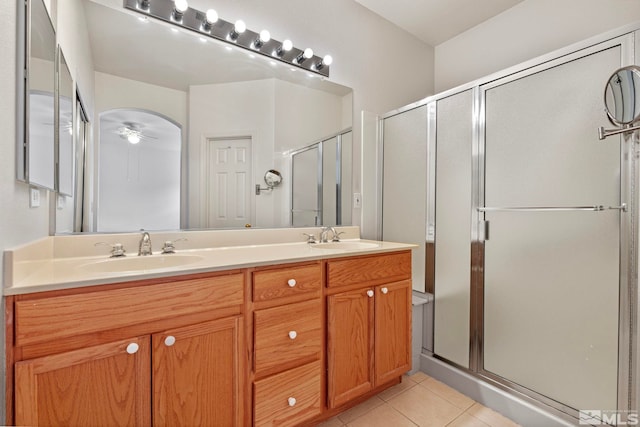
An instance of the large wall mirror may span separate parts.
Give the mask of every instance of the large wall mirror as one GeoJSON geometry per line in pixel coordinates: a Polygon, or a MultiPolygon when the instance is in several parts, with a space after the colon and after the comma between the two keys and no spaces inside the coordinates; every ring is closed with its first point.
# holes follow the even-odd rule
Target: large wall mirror
{"type": "Polygon", "coordinates": [[[25,37],[20,42],[25,42],[26,52],[24,64],[27,71],[26,85],[24,89],[24,114],[18,115],[20,120],[17,153],[17,178],[32,185],[48,189],[55,189],[55,133],[54,128],[55,120],[55,77],[56,41],[54,29],[48,12],[42,0],[33,0],[25,3],[25,37]]]}
{"type": "MultiPolygon", "coordinates": [[[[352,126],[352,93],[351,89],[258,55],[176,28],[172,25],[143,17],[122,7],[122,2],[106,0],[81,0],[84,23],[75,27],[87,28],[93,68],[93,94],[90,133],[84,183],[90,187],[84,191],[85,202],[68,204],[84,207],[82,228],[74,227],[74,231],[102,232],[166,229],[176,229],[175,221],[165,224],[145,224],[145,217],[162,217],[164,212],[180,212],[179,227],[185,229],[232,227],[231,222],[220,221],[230,214],[223,204],[241,203],[247,218],[242,224],[254,227],[291,227],[291,195],[293,178],[290,153],[352,126]],[[107,182],[117,182],[130,201],[129,190],[139,186],[149,200],[154,193],[163,193],[168,183],[157,177],[140,184],[153,171],[162,173],[163,169],[179,190],[179,206],[160,201],[150,201],[141,208],[135,207],[139,220],[129,223],[102,219],[108,211],[133,216],[134,206],[124,201],[106,200],[101,195],[107,182]],[[180,162],[168,167],[147,162],[145,146],[158,145],[162,139],[153,119],[147,122],[145,117],[165,118],[180,128],[180,162]],[[264,172],[274,168],[282,173],[282,184],[271,191],[256,194],[254,185],[263,183],[264,172]],[[218,203],[225,191],[235,191],[232,201],[218,203]],[[127,154],[113,157],[114,145],[119,145],[127,154]],[[121,113],[109,116],[109,121],[103,121],[104,115],[114,111],[121,113]],[[102,227],[107,224],[121,223],[116,229],[102,227]],[[125,111],[146,113],[126,116],[125,111]],[[106,162],[120,162],[114,166],[106,162]],[[231,180],[239,185],[228,185],[231,180]]],[[[344,175],[351,179],[351,163],[340,165],[344,175]]]]}

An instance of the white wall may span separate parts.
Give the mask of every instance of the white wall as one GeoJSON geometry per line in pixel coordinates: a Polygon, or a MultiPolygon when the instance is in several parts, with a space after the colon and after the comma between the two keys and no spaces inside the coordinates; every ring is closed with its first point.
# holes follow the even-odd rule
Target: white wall
{"type": "Polygon", "coordinates": [[[491,19],[435,47],[435,90],[440,92],[588,38],[640,20],[640,1],[634,0],[525,0],[514,7],[491,19]]]}

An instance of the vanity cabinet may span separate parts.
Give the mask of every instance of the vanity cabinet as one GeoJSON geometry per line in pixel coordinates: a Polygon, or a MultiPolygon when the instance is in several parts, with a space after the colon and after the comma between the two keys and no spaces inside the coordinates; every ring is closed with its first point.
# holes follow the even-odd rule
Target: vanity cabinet
{"type": "Polygon", "coordinates": [[[170,277],[6,297],[7,341],[7,422],[18,425],[191,426],[285,426],[314,425],[337,414],[397,382],[410,367],[411,329],[411,251],[334,258],[177,277],[170,277]]]}
{"type": "Polygon", "coordinates": [[[13,301],[15,328],[15,425],[129,425],[133,426],[192,425],[244,425],[244,367],[241,359],[243,338],[244,273],[237,273],[155,284],[140,284],[136,286],[65,295],[30,295],[13,301]]]}
{"type": "Polygon", "coordinates": [[[327,286],[331,292],[327,297],[327,321],[328,408],[336,408],[400,376],[411,368],[411,253],[404,253],[335,260],[330,260],[327,265],[327,286]]]}
{"type": "Polygon", "coordinates": [[[255,270],[252,275],[254,310],[253,314],[254,332],[254,367],[253,372],[254,426],[295,426],[320,415],[323,407],[322,390],[322,358],[324,343],[322,297],[322,262],[315,262],[307,265],[297,265],[255,270]]]}

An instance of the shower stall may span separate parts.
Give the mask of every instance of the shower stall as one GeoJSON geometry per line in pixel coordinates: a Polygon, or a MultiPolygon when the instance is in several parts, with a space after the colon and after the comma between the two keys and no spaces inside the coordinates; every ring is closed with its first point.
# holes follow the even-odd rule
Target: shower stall
{"type": "MultiPolygon", "coordinates": [[[[612,418],[597,419],[598,414],[616,413],[618,424],[637,408],[636,396],[637,240],[637,141],[630,135],[598,140],[597,127],[607,123],[603,107],[603,86],[617,68],[634,63],[634,33],[570,47],[385,115],[382,124],[386,178],[401,162],[387,164],[387,153],[395,152],[401,144],[423,144],[426,202],[422,209],[422,282],[413,289],[434,294],[433,316],[426,332],[429,338],[422,360],[431,360],[547,411],[565,422],[575,423],[586,414],[596,414],[595,423],[611,422],[612,418]],[[400,139],[395,122],[410,118],[400,139]],[[407,125],[421,130],[408,136],[407,125]]],[[[390,217],[403,206],[394,193],[392,206],[383,200],[383,217],[390,217]]],[[[394,229],[383,225],[383,238],[393,240],[394,229]]]]}

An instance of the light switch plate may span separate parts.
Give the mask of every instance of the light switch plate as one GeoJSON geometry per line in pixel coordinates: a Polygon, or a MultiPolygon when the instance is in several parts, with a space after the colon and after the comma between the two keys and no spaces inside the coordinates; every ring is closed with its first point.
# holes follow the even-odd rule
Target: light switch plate
{"type": "Polygon", "coordinates": [[[353,196],[353,202],[354,208],[361,208],[362,204],[361,193],[354,193],[353,196]]]}
{"type": "Polygon", "coordinates": [[[40,206],[40,191],[38,188],[32,187],[30,189],[30,193],[29,204],[30,208],[36,208],[40,206]]]}

